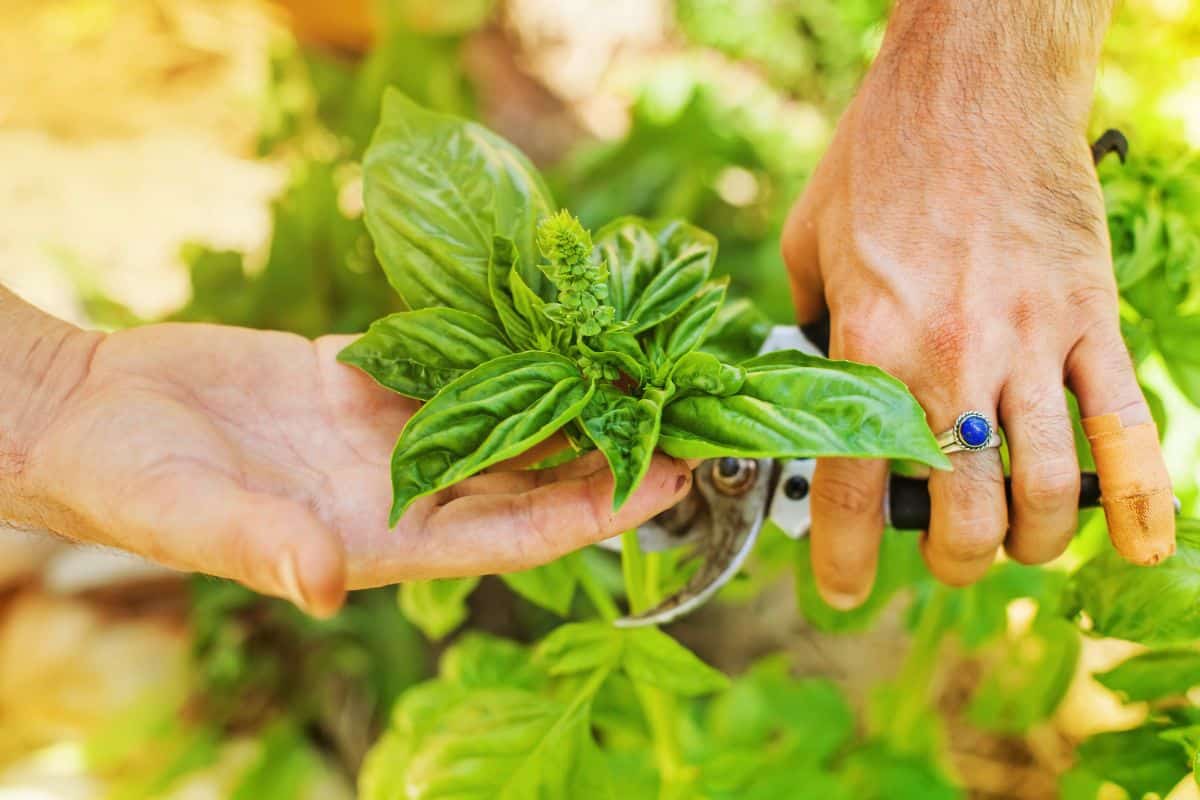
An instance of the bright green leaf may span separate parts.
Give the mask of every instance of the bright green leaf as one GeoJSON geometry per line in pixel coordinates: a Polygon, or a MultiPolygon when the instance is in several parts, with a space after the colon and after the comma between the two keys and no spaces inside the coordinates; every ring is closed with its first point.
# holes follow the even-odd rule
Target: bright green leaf
{"type": "Polygon", "coordinates": [[[411,309],[442,306],[468,311],[489,320],[497,320],[488,285],[488,265],[494,234],[514,240],[529,285],[540,288],[541,276],[537,273],[534,228],[538,219],[551,213],[554,206],[542,178],[524,155],[505,140],[478,124],[424,109],[396,90],[385,92],[380,122],[363,161],[365,218],[385,273],[411,309]]]}
{"type": "Polygon", "coordinates": [[[716,258],[717,246],[716,239],[706,232],[680,221],[652,224],[652,230],[659,243],[659,263],[653,277],[640,293],[627,314],[635,332],[644,331],[673,316],[697,294],[708,279],[716,258]]]}
{"type": "Polygon", "coordinates": [[[772,327],[769,319],[748,300],[743,298],[724,304],[708,329],[701,349],[716,356],[726,363],[739,364],[756,356],[770,333],[772,327]]]}
{"type": "Polygon", "coordinates": [[[1200,523],[1180,520],[1177,526],[1177,549],[1174,555],[1154,567],[1136,566],[1124,560],[1113,550],[1107,549],[1075,571],[1069,585],[1067,612],[1087,614],[1094,634],[1136,641],[1151,646],[1165,646],[1190,643],[1200,638],[1200,523]]]}
{"type": "Polygon", "coordinates": [[[603,385],[596,390],[581,415],[580,420],[587,435],[605,456],[615,477],[613,511],[619,509],[642,479],[649,468],[657,440],[661,416],[661,405],[648,398],[639,399],[625,394],[610,385],[603,385]]]}
{"type": "Polygon", "coordinates": [[[1094,676],[1096,680],[1109,689],[1120,694],[1126,702],[1151,701],[1174,696],[1183,696],[1191,687],[1200,686],[1200,651],[1188,648],[1170,648],[1143,653],[1128,659],[1112,669],[1094,676]]]}
{"type": "Polygon", "coordinates": [[[577,583],[576,573],[569,561],[571,555],[534,568],[518,572],[503,574],[500,577],[513,591],[536,605],[565,617],[569,613],[577,583]]]}
{"type": "Polygon", "coordinates": [[[655,338],[669,360],[676,361],[700,346],[704,341],[714,323],[726,297],[728,278],[717,281],[711,281],[674,317],[666,321],[654,329],[655,338]]]}
{"type": "Polygon", "coordinates": [[[466,689],[497,688],[508,687],[535,690],[545,683],[545,675],[535,664],[530,650],[515,642],[478,631],[468,631],[461,636],[443,653],[439,662],[439,676],[441,680],[453,683],[466,689]]]}
{"type": "Polygon", "coordinates": [[[660,447],[669,454],[680,458],[849,456],[908,459],[944,468],[949,465],[925,422],[924,412],[902,383],[875,367],[814,357],[795,351],[778,351],[743,362],[746,380],[737,394],[726,397],[692,396],[674,400],[664,409],[660,447]]]}
{"type": "Polygon", "coordinates": [[[372,324],[368,332],[340,352],[337,359],[363,370],[383,386],[406,396],[427,400],[445,385],[481,364],[512,352],[499,329],[489,322],[473,314],[448,308],[429,308],[390,315],[372,324]]]}
{"type": "Polygon", "coordinates": [[[572,623],[560,626],[539,643],[536,649],[536,658],[551,675],[568,675],[612,669],[620,659],[624,645],[623,633],[606,620],[582,623],[572,623]]]}
{"type": "Polygon", "coordinates": [[[1128,730],[1102,733],[1091,737],[1082,742],[1077,749],[1078,766],[1096,776],[1121,786],[1134,798],[1141,798],[1152,791],[1164,796],[1189,772],[1189,762],[1179,745],[1161,738],[1162,726],[1148,725],[1128,730]]]}
{"type": "Polygon", "coordinates": [[[456,483],[497,462],[517,455],[548,437],[580,412],[592,394],[592,387],[572,361],[555,354],[531,351],[496,358],[452,381],[408,420],[391,459],[394,500],[390,520],[393,526],[412,500],[456,483]]]}
{"type": "Polygon", "coordinates": [[[466,619],[468,615],[466,600],[479,582],[479,578],[460,578],[405,582],[401,585],[399,595],[400,607],[406,618],[415,625],[429,638],[435,640],[440,639],[459,627],[466,619]]]}
{"type": "Polygon", "coordinates": [[[729,682],[725,675],[709,666],[669,635],[654,627],[630,628],[624,632],[625,646],[622,661],[622,668],[634,681],[651,685],[679,695],[693,696],[721,690],[729,687],[729,682]]]}

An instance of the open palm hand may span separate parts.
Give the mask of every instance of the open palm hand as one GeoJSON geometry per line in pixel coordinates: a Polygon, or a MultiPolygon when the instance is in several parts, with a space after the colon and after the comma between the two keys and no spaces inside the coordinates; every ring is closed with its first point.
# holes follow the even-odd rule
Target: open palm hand
{"type": "Polygon", "coordinates": [[[386,525],[390,502],[389,459],[396,437],[418,404],[379,387],[364,375],[335,361],[348,337],[325,337],[314,342],[289,334],[204,325],[152,325],[110,335],[99,344],[86,373],[31,452],[26,472],[42,504],[45,526],[72,538],[118,546],[177,568],[231,577],[263,592],[288,597],[315,614],[333,613],[347,590],[413,579],[501,572],[531,567],[633,526],[677,501],[689,489],[690,473],[685,463],[658,455],[639,491],[614,515],[611,511],[612,479],[602,457],[595,453],[554,469],[529,471],[514,463],[415,502],[394,531],[386,525]]]}

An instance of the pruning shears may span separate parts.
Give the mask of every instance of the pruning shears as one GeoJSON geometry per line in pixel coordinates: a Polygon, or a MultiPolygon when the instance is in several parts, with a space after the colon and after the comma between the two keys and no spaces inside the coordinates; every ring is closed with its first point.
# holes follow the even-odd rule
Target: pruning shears
{"type": "MultiPolygon", "coordinates": [[[[795,540],[808,534],[811,523],[810,492],[816,464],[815,459],[760,459],[728,457],[704,461],[695,469],[692,490],[681,502],[637,528],[640,549],[649,552],[688,547],[701,564],[684,587],[644,613],[617,619],[617,626],[630,627],[667,624],[704,604],[739,571],[754,546],[763,524],[769,520],[795,540]]],[[[929,524],[930,501],[926,479],[891,475],[884,501],[884,521],[891,527],[902,530],[926,530],[929,524]]],[[[823,356],[827,348],[828,328],[820,324],[802,329],[789,326],[775,326],[759,352],[763,353],[792,349],[823,356]]],[[[1097,507],[1101,498],[1096,473],[1082,472],[1079,508],[1097,507]]],[[[620,537],[603,544],[620,549],[620,537]]]]}

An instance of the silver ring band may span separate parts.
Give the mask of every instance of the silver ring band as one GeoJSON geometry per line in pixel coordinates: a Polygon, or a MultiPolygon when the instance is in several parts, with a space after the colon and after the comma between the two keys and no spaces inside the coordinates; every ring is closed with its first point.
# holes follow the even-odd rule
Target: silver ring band
{"type": "Polygon", "coordinates": [[[1001,439],[995,427],[985,415],[977,411],[966,411],[959,415],[953,427],[937,435],[936,439],[942,452],[946,454],[968,451],[977,451],[1000,447],[1001,439]]]}

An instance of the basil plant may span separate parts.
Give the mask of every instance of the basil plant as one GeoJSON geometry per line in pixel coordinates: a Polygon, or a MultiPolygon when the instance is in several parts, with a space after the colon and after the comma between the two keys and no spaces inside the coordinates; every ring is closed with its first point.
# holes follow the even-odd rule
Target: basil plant
{"type": "Polygon", "coordinates": [[[386,275],[409,309],[377,321],[339,356],[394,392],[426,402],[405,425],[390,462],[394,493],[390,525],[415,501],[532,447],[561,429],[577,450],[600,449],[615,475],[614,511],[636,490],[656,448],[679,458],[853,456],[907,459],[947,467],[917,403],[900,382],[874,367],[783,351],[755,357],[762,320],[745,301],[726,305],[727,281],[711,277],[718,246],[713,236],[681,220],[654,221],[622,216],[591,234],[567,211],[557,210],[543,177],[513,145],[478,124],[426,110],[393,89],[385,96],[381,120],[363,162],[365,219],[386,275]]]}

